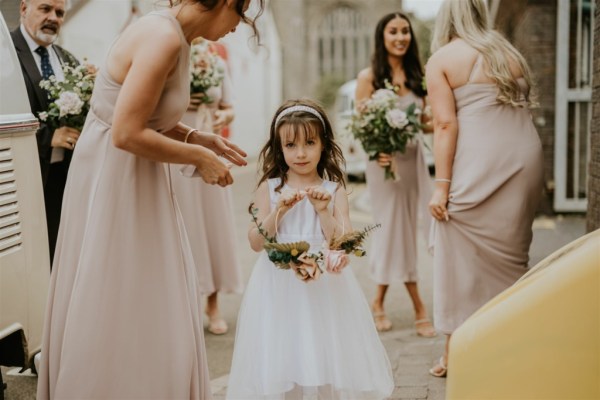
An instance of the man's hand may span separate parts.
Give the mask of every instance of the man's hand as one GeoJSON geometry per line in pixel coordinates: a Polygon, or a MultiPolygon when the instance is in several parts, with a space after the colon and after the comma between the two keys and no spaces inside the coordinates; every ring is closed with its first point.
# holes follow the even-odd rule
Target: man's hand
{"type": "Polygon", "coordinates": [[[53,147],[62,147],[71,150],[73,150],[77,142],[80,135],[79,131],[73,128],[67,127],[62,127],[55,130],[52,138],[51,145],[53,147]]]}

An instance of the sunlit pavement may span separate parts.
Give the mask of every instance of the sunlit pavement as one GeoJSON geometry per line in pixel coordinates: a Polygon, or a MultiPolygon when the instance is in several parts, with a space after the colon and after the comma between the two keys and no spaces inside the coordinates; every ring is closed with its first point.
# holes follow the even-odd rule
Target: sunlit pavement
{"type": "MultiPolygon", "coordinates": [[[[432,339],[421,338],[416,335],[413,324],[414,316],[409,298],[402,283],[390,286],[386,302],[387,313],[393,324],[392,331],[381,334],[381,338],[387,350],[394,372],[396,388],[391,399],[445,399],[445,379],[431,377],[427,371],[438,359],[443,349],[444,339],[441,335],[432,339]]],[[[205,331],[205,336],[212,390],[217,400],[224,398],[233,349],[237,312],[243,295],[236,294],[223,294],[220,298],[221,312],[229,325],[229,333],[217,337],[205,331]]],[[[583,216],[539,217],[534,224],[534,235],[530,256],[533,265],[563,245],[583,235],[585,230],[585,220],[583,216]]],[[[238,228],[236,232],[239,254],[246,280],[258,255],[249,248],[246,236],[250,223],[247,207],[252,198],[256,180],[256,165],[252,164],[244,168],[235,168],[233,191],[235,220],[238,228]]],[[[3,375],[8,385],[5,395],[7,400],[35,399],[36,377],[28,373],[19,374],[17,369],[2,367],[3,375]]],[[[369,212],[369,203],[364,183],[349,183],[348,190],[354,228],[361,228],[372,222],[369,212]]],[[[418,266],[420,275],[419,290],[431,315],[432,300],[432,260],[425,247],[423,236],[418,235],[419,257],[418,266]]],[[[366,257],[361,259],[353,258],[352,266],[369,302],[374,293],[375,286],[368,277],[366,257]]],[[[90,360],[89,368],[93,368],[94,360],[90,360]]]]}

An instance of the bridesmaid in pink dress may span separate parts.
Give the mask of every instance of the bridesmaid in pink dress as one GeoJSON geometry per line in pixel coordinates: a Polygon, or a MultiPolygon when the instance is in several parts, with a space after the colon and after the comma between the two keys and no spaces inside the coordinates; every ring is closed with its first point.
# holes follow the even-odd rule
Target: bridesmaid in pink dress
{"type": "MultiPolygon", "coordinates": [[[[225,334],[228,330],[227,322],[220,315],[218,304],[218,293],[242,293],[243,287],[241,268],[239,263],[234,225],[232,192],[230,188],[217,188],[207,184],[198,179],[191,179],[179,173],[181,166],[170,164],[174,191],[178,200],[185,223],[187,233],[190,241],[202,294],[207,296],[206,314],[208,318],[208,331],[216,335],[225,334]]],[[[222,83],[218,86],[210,88],[207,94],[211,101],[204,105],[193,99],[182,121],[201,130],[219,134],[234,118],[234,112],[231,103],[232,90],[226,62],[218,56],[218,65],[224,72],[222,83]]],[[[217,45],[213,43],[208,46],[217,45]]]]}
{"type": "MultiPolygon", "coordinates": [[[[381,331],[391,330],[392,325],[384,310],[384,299],[390,284],[397,281],[403,282],[412,301],[415,312],[415,326],[418,335],[426,338],[436,335],[418,290],[417,259],[417,218],[420,207],[425,218],[426,238],[430,220],[425,208],[431,192],[431,182],[419,139],[407,145],[405,153],[385,154],[381,152],[376,160],[367,163],[366,177],[374,221],[381,224],[381,228],[375,231],[369,253],[372,277],[378,285],[372,308],[377,329],[381,331]],[[399,180],[384,180],[384,167],[391,164],[399,180]]],[[[360,72],[357,79],[356,103],[360,110],[360,102],[368,98],[378,89],[385,88],[386,81],[393,85],[399,97],[398,108],[405,109],[413,103],[424,110],[426,92],[422,84],[424,74],[419,57],[418,48],[409,19],[403,13],[390,13],[380,20],[375,31],[375,51],[371,67],[360,72]]],[[[428,119],[424,116],[425,127],[430,126],[428,119]]]]}
{"type": "Polygon", "coordinates": [[[430,373],[439,377],[447,376],[448,344],[452,333],[473,313],[491,299],[510,286],[526,272],[534,215],[542,194],[543,166],[541,142],[532,121],[530,110],[530,92],[532,84],[528,66],[522,55],[501,35],[489,29],[487,7],[484,0],[445,1],[438,14],[432,47],[433,54],[427,65],[427,79],[434,120],[436,178],[435,189],[429,208],[435,220],[433,227],[434,265],[434,316],[436,328],[447,336],[445,353],[430,373]]]}
{"type": "Polygon", "coordinates": [[[241,20],[255,24],[244,16],[249,0],[183,0],[171,8],[145,16],[129,26],[114,43],[97,77],[89,114],[75,149],[65,189],[59,233],[50,281],[37,390],[37,399],[210,399],[211,394],[202,326],[199,316],[199,290],[190,247],[165,163],[191,164],[207,183],[227,186],[233,182],[229,167],[217,156],[225,153],[225,159],[237,165],[245,165],[245,152],[215,134],[200,132],[180,122],[189,102],[189,70],[190,42],[198,35],[215,40],[234,30],[241,20]]]}

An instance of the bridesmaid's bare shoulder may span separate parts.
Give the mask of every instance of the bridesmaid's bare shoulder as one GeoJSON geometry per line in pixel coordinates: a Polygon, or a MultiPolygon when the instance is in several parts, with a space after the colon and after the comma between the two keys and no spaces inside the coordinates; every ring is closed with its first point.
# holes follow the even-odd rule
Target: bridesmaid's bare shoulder
{"type": "Polygon", "coordinates": [[[163,68],[170,70],[174,68],[182,45],[179,35],[172,23],[163,18],[144,17],[128,27],[116,42],[110,52],[107,64],[109,72],[116,82],[122,83],[130,67],[135,60],[153,60],[147,65],[154,65],[160,63],[164,64],[163,68]]]}
{"type": "Polygon", "coordinates": [[[372,70],[370,67],[364,69],[360,71],[357,77],[357,82],[355,95],[355,99],[357,103],[362,100],[369,98],[374,91],[373,83],[374,79],[374,75],[372,70]]]}
{"type": "Polygon", "coordinates": [[[367,67],[359,72],[357,78],[358,81],[365,81],[370,83],[374,80],[374,75],[371,67],[367,67]]]}
{"type": "Polygon", "coordinates": [[[437,50],[429,59],[426,68],[429,74],[442,73],[452,88],[464,85],[468,80],[472,69],[479,54],[477,50],[472,47],[462,39],[455,39],[437,50]]]}
{"type": "Polygon", "coordinates": [[[445,65],[449,67],[453,66],[456,64],[471,64],[477,58],[478,52],[463,40],[461,39],[455,39],[438,49],[430,58],[428,62],[433,62],[434,64],[445,65]]]}

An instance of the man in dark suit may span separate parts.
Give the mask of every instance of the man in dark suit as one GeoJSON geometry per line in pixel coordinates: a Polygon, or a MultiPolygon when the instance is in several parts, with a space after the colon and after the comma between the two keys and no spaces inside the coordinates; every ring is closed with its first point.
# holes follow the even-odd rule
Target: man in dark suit
{"type": "MultiPolygon", "coordinates": [[[[34,115],[39,118],[39,113],[47,111],[49,105],[48,95],[39,85],[40,81],[54,75],[59,80],[65,79],[60,66],[66,64],[75,66],[79,64],[74,56],[62,48],[53,44],[57,37],[65,17],[65,0],[21,0],[20,8],[21,18],[21,25],[11,33],[12,38],[23,72],[31,108],[34,115]]],[[[81,132],[68,127],[63,127],[53,130],[40,120],[40,127],[36,135],[43,184],[51,263],[53,258],[58,231],[63,194],[72,153],[81,132]]]]}

